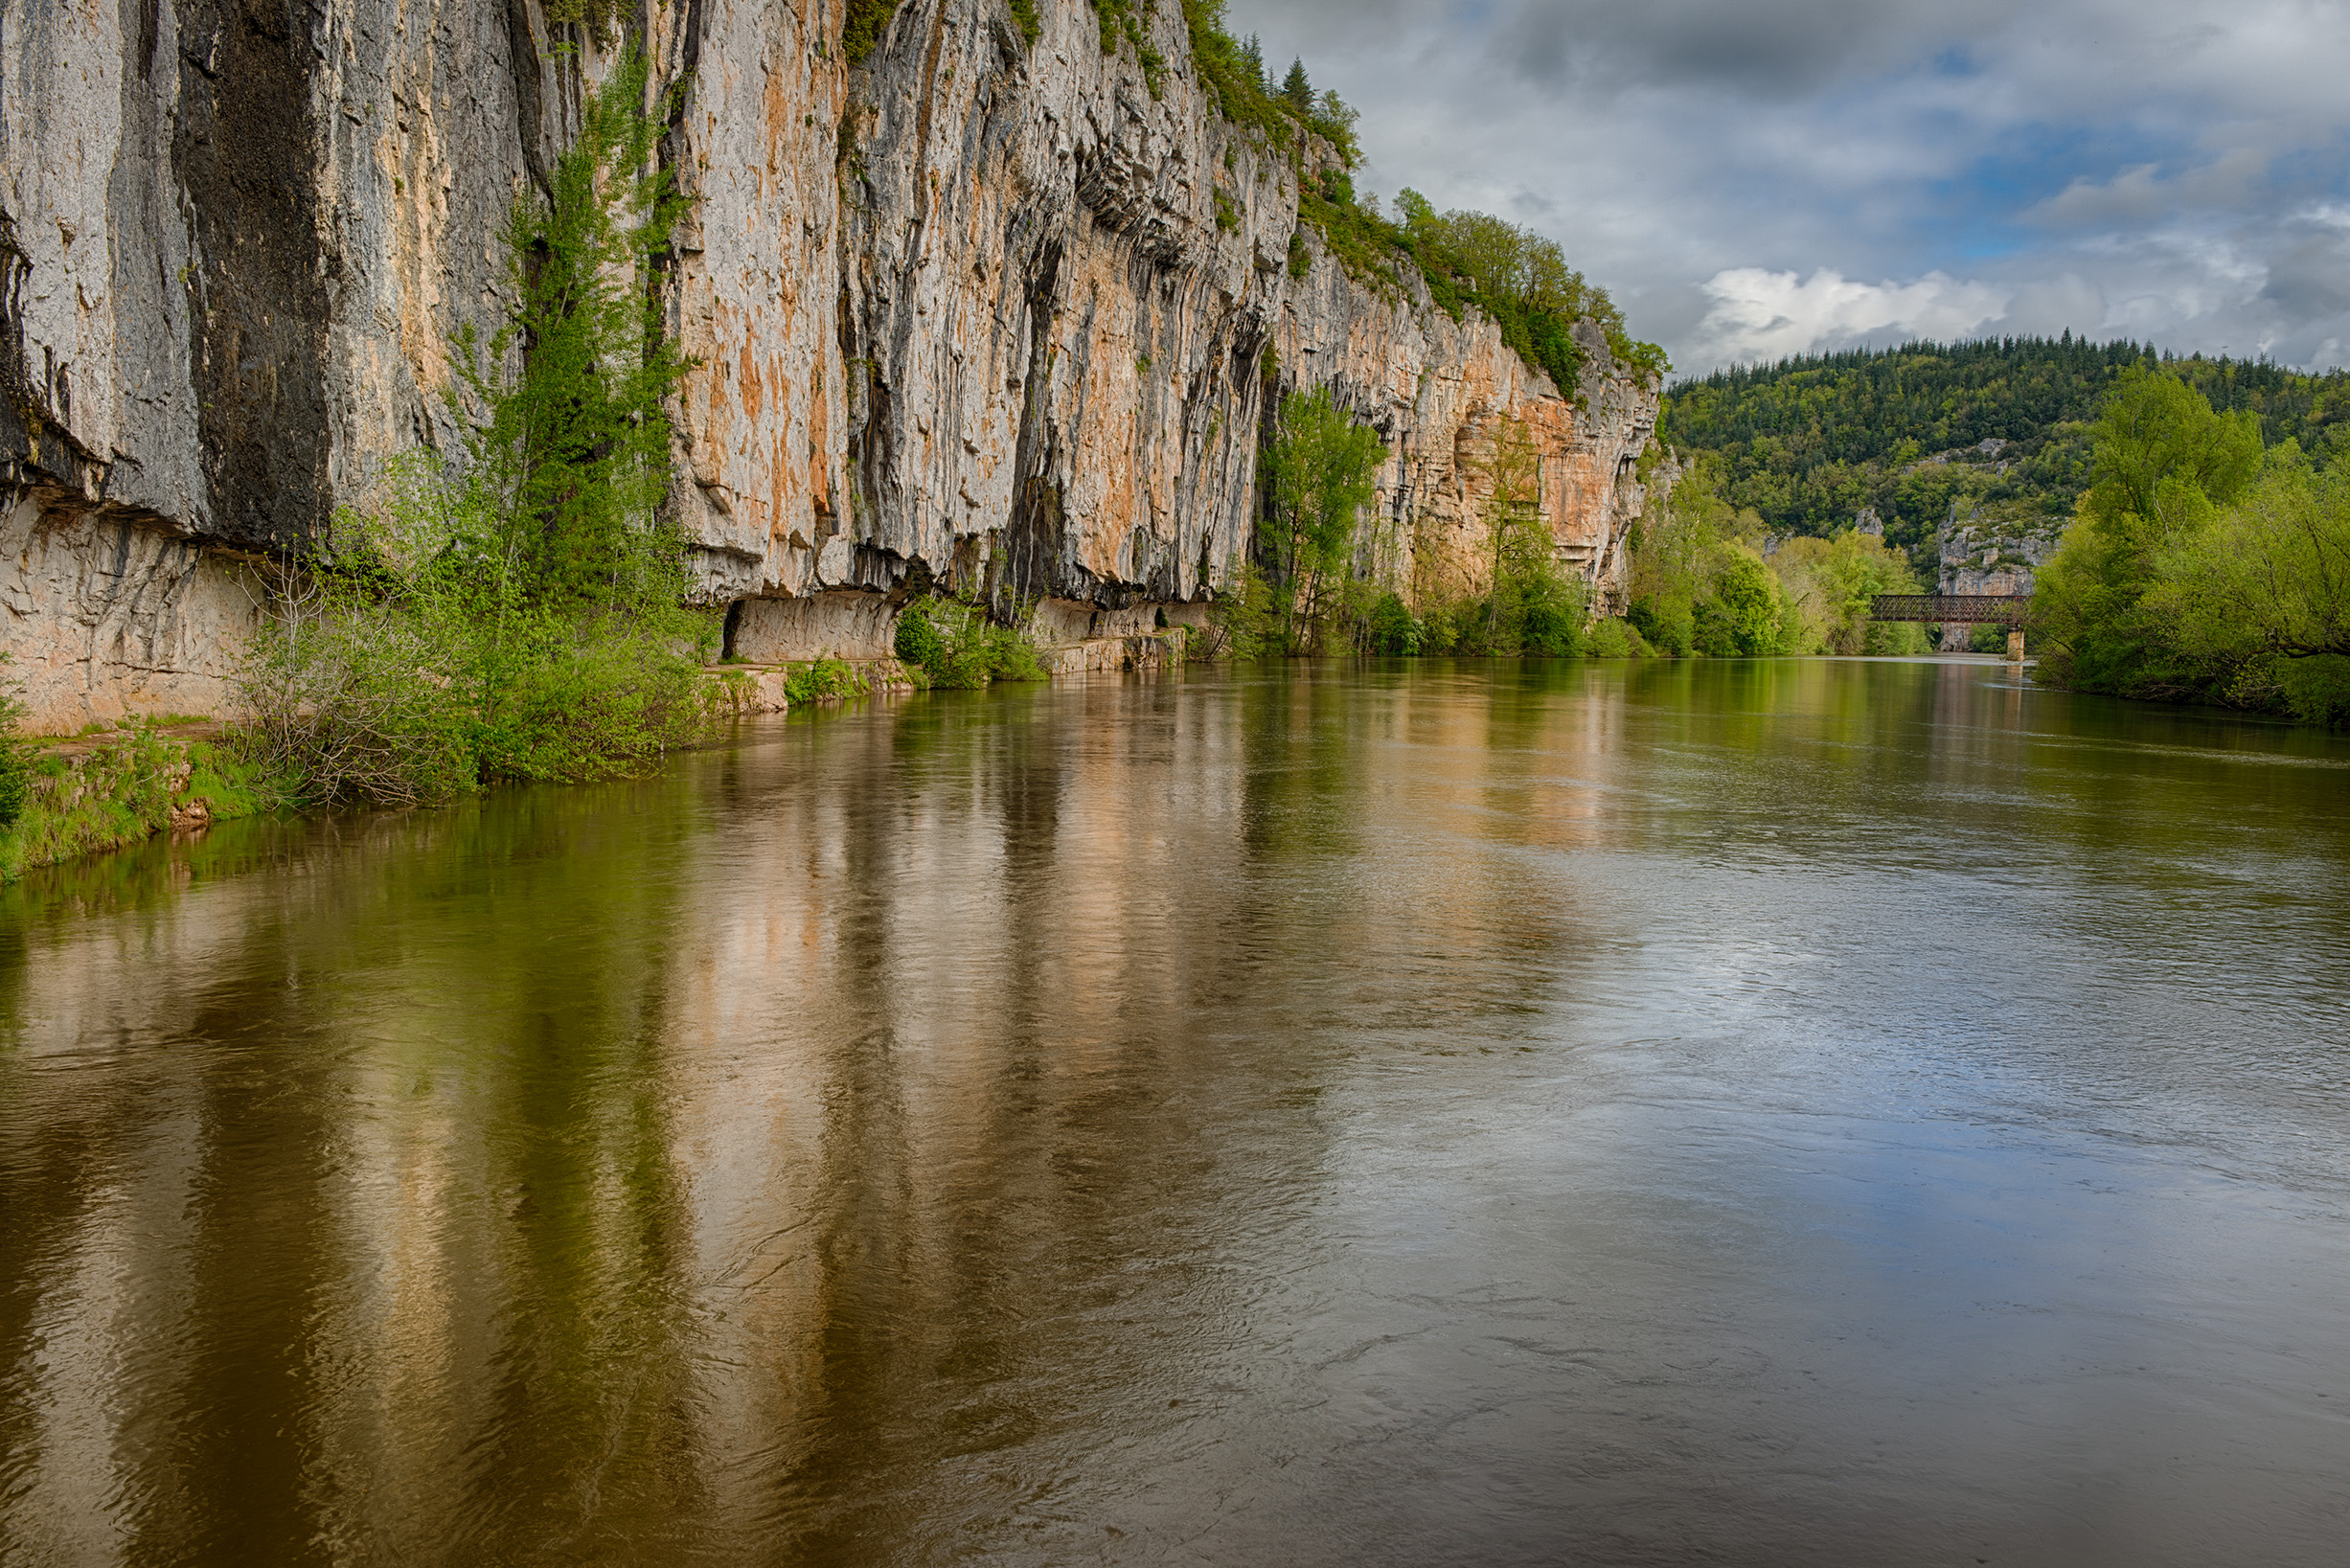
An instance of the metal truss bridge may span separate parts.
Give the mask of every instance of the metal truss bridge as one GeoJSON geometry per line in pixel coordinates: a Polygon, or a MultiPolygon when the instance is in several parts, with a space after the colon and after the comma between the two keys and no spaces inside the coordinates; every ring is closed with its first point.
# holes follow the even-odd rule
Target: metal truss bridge
{"type": "Polygon", "coordinates": [[[1878,622],[1910,622],[1939,624],[2000,624],[2019,627],[2030,619],[2030,595],[1967,595],[1921,594],[1874,596],[1870,620],[1878,622]]]}

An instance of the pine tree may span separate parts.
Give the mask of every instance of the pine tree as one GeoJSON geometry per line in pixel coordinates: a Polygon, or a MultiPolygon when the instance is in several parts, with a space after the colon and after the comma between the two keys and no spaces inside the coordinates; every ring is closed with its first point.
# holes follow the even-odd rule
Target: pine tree
{"type": "Polygon", "coordinates": [[[1314,95],[1301,59],[1294,58],[1283,84],[1282,95],[1301,116],[1310,115],[1314,107],[1314,95]]]}

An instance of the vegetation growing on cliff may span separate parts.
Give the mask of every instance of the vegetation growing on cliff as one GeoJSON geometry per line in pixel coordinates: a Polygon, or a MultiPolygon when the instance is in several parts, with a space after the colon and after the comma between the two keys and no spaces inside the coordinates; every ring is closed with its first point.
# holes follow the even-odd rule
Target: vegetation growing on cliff
{"type": "MultiPolygon", "coordinates": [[[[1659,380],[1669,368],[1660,348],[1633,340],[1612,300],[1568,265],[1557,242],[1487,215],[1464,211],[1437,215],[1426,200],[1408,190],[1398,198],[1400,220],[1391,220],[1356,193],[1351,172],[1358,164],[1358,113],[1332,91],[1315,92],[1302,61],[1293,61],[1280,85],[1270,81],[1257,39],[1237,40],[1223,28],[1223,0],[1183,0],[1196,69],[1225,119],[1259,132],[1268,146],[1285,153],[1297,179],[1300,219],[1320,233],[1328,249],[1355,278],[1390,286],[1416,268],[1438,305],[1455,316],[1471,302],[1496,319],[1510,347],[1549,375],[1563,397],[1580,401],[1582,355],[1570,333],[1577,321],[1589,318],[1602,326],[1613,353],[1647,380],[1659,380]],[[1312,137],[1330,146],[1335,163],[1308,155],[1312,137]]],[[[1291,274],[1303,276],[1309,258],[1302,243],[1291,240],[1291,274]]]]}
{"type": "Polygon", "coordinates": [[[1875,511],[1893,544],[1928,544],[1956,508],[2019,532],[2059,528],[2091,482],[2093,420],[2123,376],[2158,364],[2224,410],[2254,413],[2269,443],[2294,437],[2307,451],[2333,451],[2350,434],[2350,375],[2307,375],[2259,361],[2164,357],[2128,340],[2098,344],[2065,334],[2056,339],[2024,337],[1809,355],[1723,372],[1676,385],[1668,397],[1659,435],[1679,449],[1718,454],[1723,496],[1733,507],[1756,511],[1768,533],[1828,535],[1850,527],[1863,507],[1875,511]]]}
{"type": "Polygon", "coordinates": [[[1643,654],[1649,649],[1623,622],[1592,622],[1583,579],[1561,564],[1540,503],[1540,463],[1533,433],[1518,421],[1502,420],[1482,476],[1492,488],[1482,511],[1487,529],[1484,592],[1448,599],[1440,583],[1416,583],[1417,615],[1396,592],[1376,586],[1393,565],[1394,540],[1362,534],[1384,449],[1375,432],[1353,421],[1324,388],[1285,398],[1263,461],[1266,503],[1258,558],[1249,564],[1238,591],[1218,604],[1214,644],[1242,657],[1287,653],[1460,654],[1557,657],[1581,653],[1643,654]]]}
{"type": "Polygon", "coordinates": [[[609,37],[623,25],[625,0],[546,0],[545,12],[548,22],[557,25],[578,25],[585,28],[600,42],[609,37]]]}
{"type": "Polygon", "coordinates": [[[848,0],[844,11],[841,42],[843,56],[853,63],[861,61],[874,48],[898,9],[899,0],[848,0]]]}
{"type": "MultiPolygon", "coordinates": [[[[1353,169],[1360,159],[1355,130],[1358,115],[1333,92],[1314,92],[1301,61],[1293,61],[1284,84],[1277,90],[1269,80],[1258,39],[1238,40],[1223,27],[1224,0],[1182,0],[1196,72],[1224,119],[1256,131],[1269,147],[1290,154],[1301,151],[1306,134],[1320,138],[1334,149],[1344,168],[1353,169]]],[[[1117,0],[1094,0],[1098,8],[1117,0]]]]}

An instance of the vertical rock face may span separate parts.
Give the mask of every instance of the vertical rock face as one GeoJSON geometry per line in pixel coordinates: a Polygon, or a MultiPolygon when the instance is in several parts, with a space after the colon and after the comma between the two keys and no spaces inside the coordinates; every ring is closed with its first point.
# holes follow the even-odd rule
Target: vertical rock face
{"type": "MultiPolygon", "coordinates": [[[[2057,531],[2031,532],[1982,520],[1977,511],[1962,520],[1953,514],[1936,534],[1935,551],[1940,562],[1935,591],[1945,594],[1969,595],[2031,596],[2037,570],[2054,558],[2062,541],[2057,531]]],[[[1965,650],[1972,647],[1975,626],[1951,624],[1941,628],[1939,646],[1946,650],[1965,650]]]]}
{"type": "MultiPolygon", "coordinates": [[[[1554,389],[1474,310],[1454,321],[1405,281],[1351,278],[1309,229],[1303,276],[1288,265],[1298,216],[1292,169],[1221,118],[1192,75],[1180,8],[1159,3],[1144,18],[1167,69],[1149,81],[1129,45],[1108,54],[1085,0],[1040,0],[1034,42],[999,0],[906,0],[861,63],[841,57],[842,0],[688,0],[642,11],[656,76],[677,89],[662,151],[692,205],[666,279],[673,329],[696,362],[678,399],[674,509],[694,545],[704,598],[807,602],[735,618],[810,645],[878,636],[873,601],[942,581],[1013,601],[1055,601],[1055,624],[1112,635],[1137,606],[1199,602],[1233,579],[1252,536],[1257,440],[1281,392],[1322,384],[1383,437],[1389,453],[1362,564],[1416,597],[1478,588],[1490,452],[1501,420],[1523,421],[1540,451],[1542,504],[1563,559],[1611,590],[1657,401],[1587,332],[1585,386],[1554,389]]],[[[57,726],[139,708],[217,706],[230,648],[252,617],[237,559],[303,553],[399,450],[459,445],[453,356],[466,328],[489,336],[511,305],[500,237],[508,212],[543,175],[609,55],[580,26],[554,27],[532,0],[0,0],[0,618],[41,720],[57,726]]]]}

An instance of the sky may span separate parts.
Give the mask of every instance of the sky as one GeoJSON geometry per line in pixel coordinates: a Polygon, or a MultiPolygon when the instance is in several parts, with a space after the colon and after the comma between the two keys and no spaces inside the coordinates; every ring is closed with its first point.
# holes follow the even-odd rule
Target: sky
{"type": "Polygon", "coordinates": [[[1438,205],[1491,211],[1559,239],[1573,262],[1614,295],[1637,335],[1662,343],[1680,375],[1797,352],[1908,340],[2063,331],[2326,369],[2350,365],[2350,0],[1228,0],[1228,29],[1259,35],[1276,79],[1300,56],[1316,89],[1334,88],[1361,113],[1359,187],[1386,199],[1408,185],[1438,205]]]}

